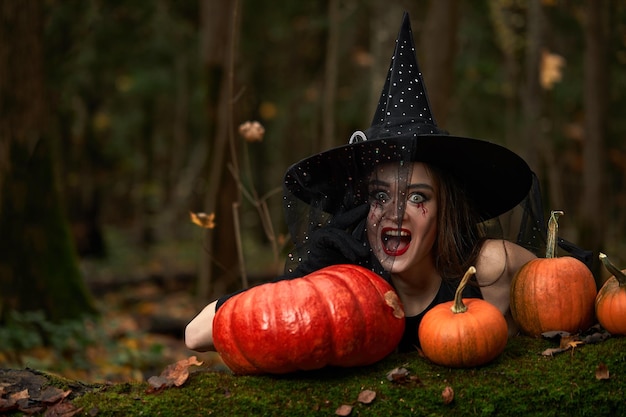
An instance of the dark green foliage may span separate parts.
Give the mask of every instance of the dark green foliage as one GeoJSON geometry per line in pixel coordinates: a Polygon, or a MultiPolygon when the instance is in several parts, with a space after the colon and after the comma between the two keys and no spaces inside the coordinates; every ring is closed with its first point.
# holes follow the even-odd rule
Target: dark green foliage
{"type": "Polygon", "coordinates": [[[21,313],[13,311],[4,318],[4,322],[0,329],[0,368],[18,369],[24,367],[35,368],[39,371],[68,375],[93,381],[112,380],[119,381],[146,373],[150,375],[167,364],[166,356],[163,345],[146,334],[137,331],[120,333],[111,329],[113,318],[88,317],[80,320],[48,321],[43,311],[36,311],[21,313]]]}
{"type": "Polygon", "coordinates": [[[34,311],[22,313],[13,310],[5,319],[3,325],[0,329],[0,339],[2,343],[0,347],[0,354],[5,360],[3,366],[8,367],[15,366],[23,363],[23,355],[32,350],[46,347],[56,354],[53,366],[54,371],[60,371],[68,369],[84,369],[90,366],[86,356],[88,346],[103,342],[103,331],[98,335],[88,331],[85,322],[77,320],[70,320],[59,323],[54,323],[46,320],[45,315],[42,311],[34,311]]]}
{"type": "Polygon", "coordinates": [[[626,411],[626,338],[616,338],[594,345],[586,345],[553,357],[541,356],[541,352],[554,344],[548,341],[520,337],[511,340],[503,355],[490,365],[474,369],[450,369],[433,365],[416,353],[391,356],[374,366],[355,369],[333,369],[283,376],[263,376],[251,377],[235,376],[222,372],[202,371],[193,373],[183,387],[147,394],[147,385],[141,384],[110,387],[75,400],[74,404],[98,411],[98,416],[119,415],[174,415],[197,416],[215,415],[250,416],[285,416],[333,415],[340,405],[348,404],[354,407],[351,415],[373,416],[394,415],[499,415],[522,416],[623,415],[626,411]],[[391,382],[385,376],[395,367],[406,367],[414,378],[401,383],[391,382]],[[366,405],[357,402],[358,394],[365,389],[374,390],[377,395],[373,403],[366,405]],[[441,393],[448,384],[455,391],[454,401],[448,405],[443,403],[441,393]],[[608,380],[596,380],[595,369],[603,362],[611,374],[608,380]]]}

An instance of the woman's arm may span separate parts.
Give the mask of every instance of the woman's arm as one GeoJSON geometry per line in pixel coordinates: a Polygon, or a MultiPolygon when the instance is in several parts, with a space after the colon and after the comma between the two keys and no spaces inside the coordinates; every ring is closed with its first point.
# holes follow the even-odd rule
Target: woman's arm
{"type": "Polygon", "coordinates": [[[202,352],[204,351],[215,350],[213,343],[213,321],[216,311],[216,305],[218,301],[216,300],[208,305],[186,326],[185,333],[185,343],[188,348],[193,350],[202,352]]]}
{"type": "MultiPolygon", "coordinates": [[[[273,282],[301,277],[327,266],[338,264],[358,264],[360,260],[368,259],[370,254],[368,246],[364,246],[354,235],[354,230],[363,231],[358,227],[364,227],[364,222],[369,210],[369,204],[364,203],[343,213],[334,216],[332,221],[326,226],[317,230],[311,235],[308,258],[299,264],[295,270],[284,274],[277,278],[273,282]]],[[[217,309],[229,298],[245,290],[241,290],[224,296],[208,305],[185,327],[185,344],[190,349],[198,351],[216,350],[213,344],[213,321],[217,309]]]]}
{"type": "Polygon", "coordinates": [[[514,243],[503,240],[487,240],[481,249],[476,265],[477,272],[476,277],[481,289],[482,294],[484,299],[494,305],[504,314],[509,326],[509,335],[517,334],[517,327],[512,318],[509,305],[510,299],[510,286],[515,275],[520,268],[529,261],[536,258],[533,253],[514,243]]]}

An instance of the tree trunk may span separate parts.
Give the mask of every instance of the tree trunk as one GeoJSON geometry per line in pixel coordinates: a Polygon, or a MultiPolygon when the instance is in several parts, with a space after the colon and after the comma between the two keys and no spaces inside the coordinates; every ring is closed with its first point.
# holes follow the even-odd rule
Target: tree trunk
{"type": "MultiPolygon", "coordinates": [[[[586,0],[586,21],[584,26],[585,34],[584,69],[585,136],[583,150],[583,167],[581,210],[581,240],[587,248],[593,250],[595,254],[602,249],[606,227],[606,218],[608,214],[603,196],[606,189],[606,178],[604,173],[605,159],[603,155],[608,94],[608,75],[606,46],[608,41],[609,15],[609,1],[586,0]]],[[[599,277],[600,268],[598,259],[594,259],[594,265],[593,272],[599,277]]]]}
{"type": "Polygon", "coordinates": [[[519,149],[523,148],[522,132],[520,132],[519,125],[520,104],[519,95],[522,90],[520,86],[520,77],[522,73],[522,58],[524,41],[522,33],[518,33],[515,23],[519,18],[523,18],[522,11],[518,4],[511,2],[495,1],[489,3],[490,18],[498,46],[503,56],[506,80],[503,95],[506,101],[505,112],[504,144],[512,148],[519,149]]]}
{"type": "Polygon", "coordinates": [[[92,300],[87,291],[78,268],[76,253],[59,195],[54,167],[54,153],[46,138],[46,101],[44,84],[42,40],[43,34],[43,15],[40,1],[13,2],[6,1],[0,3],[0,74],[0,179],[0,228],[2,235],[0,242],[0,321],[4,321],[10,311],[28,311],[43,310],[49,320],[73,319],[96,312],[92,300]]]}
{"type": "MultiPolygon", "coordinates": [[[[527,25],[526,46],[525,84],[522,94],[524,129],[523,142],[527,145],[523,148],[516,149],[524,158],[532,169],[539,174],[539,162],[536,156],[548,146],[542,136],[541,125],[541,118],[543,110],[543,96],[539,78],[541,61],[541,52],[543,47],[544,17],[541,0],[529,0],[527,4],[527,12],[526,21],[527,25]]],[[[558,184],[551,184],[551,188],[558,188],[558,184]]]]}
{"type": "Polygon", "coordinates": [[[424,58],[420,64],[427,90],[433,115],[438,125],[445,129],[449,109],[450,99],[454,82],[454,64],[456,53],[456,43],[458,23],[458,0],[438,0],[431,2],[425,19],[419,45],[424,58]]]}
{"type": "Polygon", "coordinates": [[[208,81],[207,106],[208,135],[211,146],[207,161],[208,169],[208,188],[206,193],[204,210],[208,213],[216,213],[216,229],[206,229],[198,280],[198,302],[203,303],[232,289],[239,275],[232,205],[237,197],[237,186],[228,168],[228,163],[233,160],[232,149],[228,147],[229,135],[233,129],[228,113],[232,110],[229,83],[229,71],[233,70],[229,64],[236,47],[233,43],[233,27],[239,23],[234,19],[237,2],[226,0],[201,0],[201,51],[208,81]]]}
{"type": "MultiPolygon", "coordinates": [[[[401,21],[403,10],[402,5],[393,2],[371,1],[370,41],[371,43],[370,47],[372,58],[370,92],[370,101],[366,109],[370,115],[370,121],[376,109],[385,80],[387,76],[391,57],[395,46],[394,42],[397,36],[401,21]]],[[[411,16],[416,17],[412,13],[411,16]]]]}
{"type": "Polygon", "coordinates": [[[328,29],[326,48],[325,68],[323,94],[322,117],[322,134],[321,143],[319,149],[324,150],[330,149],[334,145],[335,137],[335,103],[337,84],[340,41],[340,20],[339,0],[329,0],[328,5],[328,29]]]}
{"type": "Polygon", "coordinates": [[[522,156],[540,179],[547,175],[548,191],[549,195],[547,205],[544,209],[544,214],[553,209],[563,209],[564,199],[562,192],[563,184],[561,173],[561,168],[556,158],[552,143],[542,129],[542,120],[545,111],[544,100],[544,92],[540,83],[540,73],[546,28],[545,16],[541,0],[530,0],[527,5],[526,21],[527,27],[526,35],[525,68],[525,81],[522,86],[521,98],[523,113],[523,133],[520,137],[520,143],[515,144],[511,147],[522,156]]]}

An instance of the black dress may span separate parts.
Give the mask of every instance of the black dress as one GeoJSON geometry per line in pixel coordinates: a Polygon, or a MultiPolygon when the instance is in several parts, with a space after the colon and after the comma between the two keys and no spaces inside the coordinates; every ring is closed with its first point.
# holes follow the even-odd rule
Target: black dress
{"type": "MultiPolygon", "coordinates": [[[[427,312],[437,305],[454,299],[456,288],[456,284],[449,281],[443,280],[440,286],[439,290],[430,304],[423,312],[415,316],[406,317],[404,334],[398,346],[398,351],[403,352],[407,352],[415,350],[419,346],[418,329],[422,319],[427,312]]],[[[463,298],[483,298],[480,288],[476,285],[469,285],[466,286],[463,292],[463,298]]]]}

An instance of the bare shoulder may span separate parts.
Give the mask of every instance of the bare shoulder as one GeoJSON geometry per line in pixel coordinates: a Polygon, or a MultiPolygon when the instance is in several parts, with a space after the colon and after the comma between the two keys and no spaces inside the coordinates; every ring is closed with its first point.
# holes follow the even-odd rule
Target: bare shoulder
{"type": "Polygon", "coordinates": [[[510,313],[509,303],[510,299],[510,286],[513,279],[518,270],[526,263],[536,257],[533,253],[514,243],[504,240],[500,240],[494,239],[485,241],[482,247],[476,263],[476,278],[480,287],[484,299],[492,304],[496,307],[505,315],[509,328],[509,334],[516,334],[517,328],[510,313]]]}
{"type": "Polygon", "coordinates": [[[491,239],[484,242],[477,260],[477,279],[480,285],[492,285],[499,281],[503,281],[502,284],[508,285],[517,271],[526,263],[536,257],[533,253],[522,247],[510,241],[495,239],[491,239]]]}

